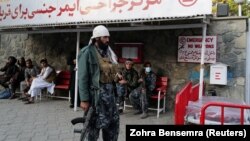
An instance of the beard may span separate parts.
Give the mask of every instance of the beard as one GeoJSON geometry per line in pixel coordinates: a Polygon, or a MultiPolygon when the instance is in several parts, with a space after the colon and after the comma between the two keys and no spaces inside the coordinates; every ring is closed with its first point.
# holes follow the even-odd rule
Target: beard
{"type": "Polygon", "coordinates": [[[105,44],[100,40],[97,40],[98,45],[101,50],[106,51],[107,51],[109,45],[108,42],[105,44]]]}

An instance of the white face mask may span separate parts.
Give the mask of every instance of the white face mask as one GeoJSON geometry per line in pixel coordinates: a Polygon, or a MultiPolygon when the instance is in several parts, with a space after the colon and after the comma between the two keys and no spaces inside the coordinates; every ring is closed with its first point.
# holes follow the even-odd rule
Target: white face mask
{"type": "Polygon", "coordinates": [[[151,67],[146,67],[145,70],[147,73],[151,72],[151,67]]]}

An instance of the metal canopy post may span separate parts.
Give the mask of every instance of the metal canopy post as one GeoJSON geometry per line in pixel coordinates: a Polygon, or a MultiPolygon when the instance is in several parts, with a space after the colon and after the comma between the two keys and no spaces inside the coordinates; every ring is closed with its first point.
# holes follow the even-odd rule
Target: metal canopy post
{"type": "Polygon", "coordinates": [[[208,24],[204,23],[202,29],[202,43],[201,54],[200,69],[200,78],[199,85],[200,83],[199,92],[199,100],[202,96],[203,90],[203,85],[204,77],[203,79],[204,75],[204,67],[205,51],[206,50],[205,43],[206,35],[207,25],[208,24]]]}
{"type": "Polygon", "coordinates": [[[75,94],[74,101],[74,111],[77,111],[77,107],[78,93],[78,59],[77,59],[79,52],[80,38],[80,32],[77,32],[77,36],[76,51],[76,62],[75,77],[75,92],[74,96],[75,94]]]}
{"type": "MultiPolygon", "coordinates": [[[[250,27],[248,24],[247,37],[247,47],[246,52],[247,50],[246,57],[246,76],[245,91],[245,100],[247,104],[250,104],[250,27]]],[[[248,19],[248,23],[250,23],[250,19],[248,19]]]]}

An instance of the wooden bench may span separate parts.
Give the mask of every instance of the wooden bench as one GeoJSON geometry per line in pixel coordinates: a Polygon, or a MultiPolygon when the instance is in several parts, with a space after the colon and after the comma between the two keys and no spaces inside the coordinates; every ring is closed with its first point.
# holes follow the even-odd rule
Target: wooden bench
{"type": "Polygon", "coordinates": [[[69,95],[68,97],[62,96],[53,95],[49,97],[54,97],[58,98],[67,99],[70,101],[70,83],[71,75],[70,71],[60,71],[57,76],[55,82],[55,88],[53,89],[57,90],[61,90],[68,91],[69,95]]]}

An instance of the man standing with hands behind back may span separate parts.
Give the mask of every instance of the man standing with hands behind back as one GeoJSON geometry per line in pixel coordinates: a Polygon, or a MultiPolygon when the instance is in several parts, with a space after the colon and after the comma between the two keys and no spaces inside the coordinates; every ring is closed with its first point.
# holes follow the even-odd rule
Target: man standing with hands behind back
{"type": "Polygon", "coordinates": [[[118,111],[116,106],[115,97],[113,90],[113,82],[116,74],[117,62],[117,57],[109,46],[109,37],[110,35],[108,30],[104,25],[99,25],[94,28],[93,33],[88,46],[84,47],[80,52],[78,58],[78,68],[79,84],[78,84],[81,103],[80,106],[84,112],[88,112],[88,110],[91,106],[94,110],[94,113],[89,122],[88,134],[84,140],[93,141],[97,141],[99,134],[100,129],[102,129],[102,133],[103,141],[117,141],[119,132],[119,116],[118,111]]]}

